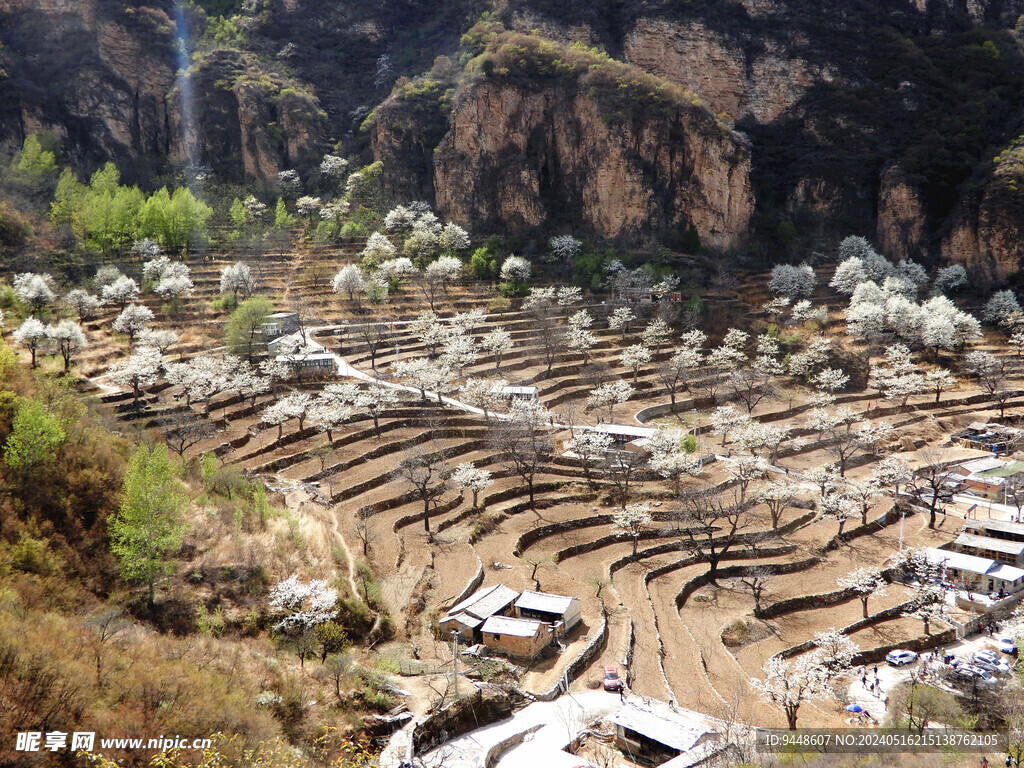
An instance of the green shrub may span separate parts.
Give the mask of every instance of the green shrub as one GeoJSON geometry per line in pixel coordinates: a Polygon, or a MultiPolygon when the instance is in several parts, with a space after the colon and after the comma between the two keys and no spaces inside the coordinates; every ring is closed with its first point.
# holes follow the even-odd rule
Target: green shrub
{"type": "Polygon", "coordinates": [[[490,298],[487,304],[487,308],[490,313],[503,313],[509,311],[513,305],[509,298],[502,296],[490,298]]]}

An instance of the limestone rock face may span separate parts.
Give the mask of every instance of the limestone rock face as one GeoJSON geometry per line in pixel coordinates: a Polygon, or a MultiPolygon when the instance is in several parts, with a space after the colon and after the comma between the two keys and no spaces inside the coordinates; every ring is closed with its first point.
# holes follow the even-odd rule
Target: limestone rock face
{"type": "Polygon", "coordinates": [[[65,152],[81,165],[94,166],[111,159],[119,159],[128,177],[141,174],[168,152],[172,140],[168,124],[170,108],[167,96],[173,87],[175,70],[174,25],[163,2],[151,5],[103,3],[97,0],[0,0],[0,39],[5,47],[2,67],[6,74],[0,99],[0,150],[16,151],[27,134],[49,130],[61,137],[65,152]]]}
{"type": "Polygon", "coordinates": [[[510,84],[480,81],[459,99],[451,116],[449,128],[434,155],[434,185],[438,208],[447,216],[465,224],[503,225],[524,234],[556,221],[567,221],[576,228],[613,241],[636,242],[661,230],[694,226],[704,242],[723,247],[733,246],[746,231],[753,211],[749,151],[742,137],[723,128],[703,109],[679,107],[671,115],[621,122],[609,121],[593,98],[564,86],[525,88],[510,84]]]}
{"type": "Polygon", "coordinates": [[[180,106],[180,87],[176,94],[172,125],[177,140],[173,149],[174,160],[208,165],[221,176],[236,181],[273,179],[279,171],[292,168],[304,159],[313,157],[322,152],[327,120],[315,99],[304,92],[289,88],[281,81],[262,75],[251,55],[235,51],[216,51],[202,57],[192,68],[190,75],[191,90],[195,102],[192,121],[185,121],[180,106]]]}
{"type": "Polygon", "coordinates": [[[925,253],[926,240],[925,225],[927,218],[917,190],[912,186],[899,166],[892,166],[883,173],[879,192],[877,222],[877,240],[884,253],[898,259],[920,259],[925,253]]]}
{"type": "Polygon", "coordinates": [[[1024,142],[1019,140],[1013,147],[1002,153],[994,167],[977,190],[962,197],[952,215],[949,231],[941,244],[941,254],[949,261],[962,263],[981,275],[993,280],[1001,280],[1021,269],[1024,256],[1024,142]]]}

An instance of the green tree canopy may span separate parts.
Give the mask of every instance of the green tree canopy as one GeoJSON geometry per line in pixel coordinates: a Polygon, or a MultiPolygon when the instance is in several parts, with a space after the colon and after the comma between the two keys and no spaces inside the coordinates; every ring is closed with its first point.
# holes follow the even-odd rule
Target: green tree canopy
{"type": "Polygon", "coordinates": [[[4,460],[7,466],[15,470],[27,469],[37,466],[53,458],[67,436],[58,418],[48,413],[42,402],[34,399],[22,400],[18,407],[13,420],[12,429],[4,445],[4,460]]]}
{"type": "Polygon", "coordinates": [[[267,316],[274,312],[273,304],[266,297],[258,296],[243,301],[230,315],[225,328],[225,343],[233,354],[244,355],[251,360],[265,345],[261,332],[267,316]]]}
{"type": "Polygon", "coordinates": [[[170,557],[182,544],[186,528],[181,518],[188,500],[176,471],[176,467],[165,446],[161,444],[151,450],[142,445],[129,462],[123,485],[123,499],[119,510],[108,522],[112,551],[119,560],[122,577],[127,581],[144,584],[148,587],[148,601],[151,608],[154,604],[155,584],[159,578],[173,572],[174,564],[170,557]]]}

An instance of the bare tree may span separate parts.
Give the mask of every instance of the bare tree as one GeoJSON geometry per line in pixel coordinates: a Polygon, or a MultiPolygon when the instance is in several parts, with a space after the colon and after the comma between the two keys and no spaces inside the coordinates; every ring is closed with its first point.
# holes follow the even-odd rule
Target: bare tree
{"type": "Polygon", "coordinates": [[[693,550],[699,552],[709,563],[708,576],[710,581],[714,584],[720,561],[736,543],[749,522],[746,508],[734,494],[719,493],[713,488],[705,488],[684,501],[680,519],[684,523],[683,534],[693,550]]]}
{"type": "Polygon", "coordinates": [[[537,402],[517,400],[513,402],[508,419],[498,423],[492,429],[491,444],[499,452],[503,466],[510,469],[522,478],[528,489],[530,508],[536,512],[535,497],[535,477],[553,450],[553,443],[548,432],[548,426],[552,420],[550,413],[537,402]]]}
{"type": "Polygon", "coordinates": [[[440,498],[447,491],[451,469],[440,455],[417,451],[402,460],[393,473],[393,477],[411,486],[423,504],[424,518],[424,528],[427,533],[431,533],[429,517],[431,503],[440,498]]]}
{"type": "Polygon", "coordinates": [[[176,407],[164,421],[165,426],[164,439],[167,445],[181,457],[191,447],[213,435],[215,430],[212,423],[206,418],[197,418],[191,409],[176,407]]]}
{"type": "Polygon", "coordinates": [[[355,530],[357,537],[361,542],[363,557],[367,556],[368,552],[377,536],[372,523],[373,516],[365,513],[357,512],[355,516],[355,530]]]}
{"type": "Polygon", "coordinates": [[[771,570],[763,566],[754,566],[749,568],[740,576],[736,580],[737,584],[750,592],[754,602],[753,616],[760,619],[762,612],[762,601],[774,575],[771,570]]]}

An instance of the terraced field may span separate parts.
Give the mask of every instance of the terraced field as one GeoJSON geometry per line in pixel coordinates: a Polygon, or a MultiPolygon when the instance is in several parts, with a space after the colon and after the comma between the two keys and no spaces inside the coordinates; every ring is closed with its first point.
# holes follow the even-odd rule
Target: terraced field
{"type": "MultiPolygon", "coordinates": [[[[597,382],[635,378],[619,359],[622,348],[638,342],[639,323],[627,334],[608,329],[609,307],[600,300],[583,300],[596,319],[590,365],[561,347],[549,366],[534,314],[518,309],[488,316],[470,334],[477,339],[499,324],[513,334],[515,345],[496,367],[494,359],[481,354],[462,377],[498,376],[515,384],[533,384],[553,417],[548,432],[556,448],[536,473],[536,504],[530,507],[526,485],[491,439],[493,424],[474,412],[403,391],[401,403],[374,426],[368,414],[357,413],[330,437],[292,419],[279,429],[260,422],[263,411],[290,390],[319,391],[326,382],[281,382],[252,404],[228,393],[192,408],[196,419],[210,419],[217,433],[188,449],[188,456],[213,451],[223,463],[262,477],[270,487],[306,494],[297,508],[320,533],[310,541],[324,549],[345,551],[335,575],[357,593],[355,565],[368,538],[365,560],[382,581],[382,599],[396,622],[399,639],[418,645],[424,661],[440,661],[430,622],[483,570],[483,582],[575,595],[583,599],[583,623],[560,654],[529,669],[522,681],[527,691],[546,691],[599,628],[606,627],[602,650],[573,684],[583,687],[595,680],[602,666],[631,659],[626,678],[635,691],[715,714],[731,710],[747,721],[769,726],[784,726],[784,718],[753,695],[748,683],[769,656],[810,640],[818,630],[852,625],[861,618],[861,603],[851,594],[823,605],[783,611],[767,620],[753,619],[753,598],[735,579],[757,565],[776,572],[765,598],[767,607],[798,597],[835,592],[838,579],[860,566],[886,567],[903,546],[938,546],[955,536],[955,520],[937,530],[928,529],[926,515],[911,513],[902,526],[888,496],[872,504],[868,526],[852,520],[840,538],[834,521],[824,519],[813,509],[816,490],[804,473],[834,460],[827,443],[804,425],[810,390],[787,378],[778,397],[764,399],[752,412],[754,418],[793,429],[780,449],[771,476],[790,476],[801,489],[775,529],[759,504],[747,512],[742,532],[723,557],[717,582],[707,584],[708,554],[689,539],[680,512],[687,496],[713,484],[726,494],[732,486],[723,456],[709,459],[702,476],[684,479],[681,500],[673,496],[671,485],[646,468],[635,477],[631,500],[649,502],[655,519],[637,543],[611,526],[613,486],[601,470],[590,483],[579,460],[562,454],[560,447],[573,433],[568,425],[592,424],[606,412],[588,412],[585,400],[597,382]],[[473,509],[469,494],[446,493],[428,508],[393,471],[412,447],[453,464],[467,462],[493,472],[493,485],[480,495],[483,509],[473,509]]],[[[427,306],[411,284],[381,309],[358,309],[329,292],[329,278],[354,247],[339,256],[301,247],[285,258],[267,260],[260,268],[260,289],[284,309],[298,302],[307,308],[318,339],[355,369],[389,383],[396,361],[428,354],[425,345],[403,325],[427,306]],[[389,341],[372,367],[370,349],[352,332],[355,324],[389,322],[389,341]],[[314,287],[306,270],[317,266],[329,277],[314,287]]],[[[893,428],[890,450],[943,441],[953,426],[999,414],[1000,407],[963,383],[936,404],[932,395],[915,396],[903,407],[882,403],[874,390],[841,394],[838,402],[893,428]]],[[[171,357],[218,349],[224,316],[210,310],[224,259],[192,265],[197,291],[182,319],[160,318],[159,324],[181,332],[183,341],[171,357]]],[[[670,353],[671,342],[640,370],[632,397],[614,410],[617,423],[637,424],[635,413],[669,401],[656,368],[670,353]]],[[[708,433],[708,413],[715,405],[692,394],[705,372],[697,370],[665,423],[692,423],[699,413],[703,455],[739,451],[708,433]]],[[[923,636],[920,622],[897,617],[881,619],[851,634],[864,652],[923,636]]],[[[754,276],[738,291],[714,299],[714,312],[754,324],[764,295],[764,276],[754,276]]],[[[125,344],[108,336],[110,314],[91,322],[90,333],[97,342],[80,366],[102,387],[105,368],[119,357],[125,344]]],[[[487,306],[488,286],[465,284],[451,289],[438,306],[441,316],[487,306]]],[[[145,414],[122,413],[145,426],[158,423],[161,410],[177,406],[173,387],[156,388],[148,394],[145,414]]],[[[826,701],[801,712],[802,725],[839,723],[840,705],[826,701]]],[[[912,596],[907,588],[896,584],[870,604],[873,613],[900,605],[912,596]]],[[[852,460],[847,476],[867,477],[881,453],[852,460]]],[[[999,339],[988,339],[977,347],[1008,355],[999,339]]],[[[843,325],[836,315],[824,330],[838,339],[843,325]]],[[[1013,414],[1024,402],[1019,392],[1004,406],[1013,414]]],[[[105,396],[112,404],[129,400],[126,393],[105,396]]],[[[565,324],[559,312],[545,322],[565,324]]]]}

